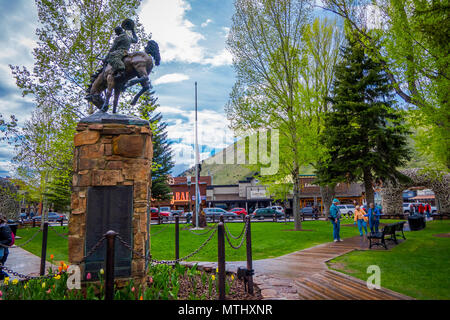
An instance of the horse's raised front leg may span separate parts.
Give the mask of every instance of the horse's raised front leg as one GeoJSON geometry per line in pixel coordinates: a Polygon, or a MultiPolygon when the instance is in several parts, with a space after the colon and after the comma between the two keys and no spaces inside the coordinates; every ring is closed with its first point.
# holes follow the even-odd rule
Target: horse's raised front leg
{"type": "Polygon", "coordinates": [[[112,92],[114,85],[114,79],[112,74],[111,74],[107,76],[107,89],[104,103],[101,109],[102,111],[107,112],[107,111],[109,107],[109,101],[112,94],[112,92]]]}

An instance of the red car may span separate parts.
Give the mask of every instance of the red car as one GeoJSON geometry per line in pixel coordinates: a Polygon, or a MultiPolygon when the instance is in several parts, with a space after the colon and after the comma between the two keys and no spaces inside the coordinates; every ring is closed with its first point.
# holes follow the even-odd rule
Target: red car
{"type": "Polygon", "coordinates": [[[241,215],[247,215],[247,211],[243,208],[234,208],[229,211],[229,212],[236,213],[234,214],[241,215]]]}
{"type": "Polygon", "coordinates": [[[158,219],[159,214],[162,218],[163,218],[167,220],[170,216],[172,214],[168,211],[163,211],[162,209],[160,213],[158,209],[159,208],[153,207],[152,206],[150,210],[151,214],[151,219],[158,219]]]}

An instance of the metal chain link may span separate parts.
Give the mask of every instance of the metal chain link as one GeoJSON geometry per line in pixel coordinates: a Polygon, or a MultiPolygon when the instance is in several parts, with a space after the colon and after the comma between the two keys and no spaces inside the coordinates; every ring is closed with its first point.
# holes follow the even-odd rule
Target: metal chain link
{"type": "Polygon", "coordinates": [[[25,275],[8,268],[8,267],[0,265],[0,269],[5,270],[6,270],[6,272],[15,276],[19,278],[28,280],[41,279],[47,279],[55,277],[55,276],[60,274],[61,273],[42,275],[44,276],[35,276],[25,275]]]}
{"type": "Polygon", "coordinates": [[[149,234],[149,236],[155,236],[161,233],[167,229],[171,224],[165,224],[167,225],[160,230],[154,233],[149,234]]]}
{"type": "Polygon", "coordinates": [[[31,242],[42,230],[39,228],[30,238],[23,243],[19,245],[17,245],[15,244],[11,246],[0,244],[1,247],[10,248],[19,248],[24,246],[31,242]]]}
{"type": "Polygon", "coordinates": [[[73,264],[81,264],[83,262],[99,248],[102,243],[106,238],[106,237],[104,234],[98,241],[90,250],[79,262],[73,264]]]}
{"type": "Polygon", "coordinates": [[[189,229],[184,229],[195,235],[198,235],[199,236],[208,234],[212,230],[216,227],[218,223],[216,223],[216,224],[210,227],[207,228],[209,229],[205,232],[198,233],[194,232],[188,228],[189,229]]]}
{"type": "Polygon", "coordinates": [[[49,225],[50,229],[54,231],[57,235],[65,239],[67,239],[69,238],[65,235],[57,231],[53,226],[49,225]]]}
{"type": "MultiPolygon", "coordinates": [[[[227,241],[232,248],[237,250],[241,248],[243,244],[245,239],[246,239],[246,233],[242,238],[240,244],[238,246],[234,246],[231,242],[231,240],[230,240],[227,232],[225,232],[225,236],[227,240],[227,241]]],[[[248,224],[246,224],[243,230],[244,231],[246,231],[248,226],[248,224]]]]}
{"type": "Polygon", "coordinates": [[[237,239],[241,238],[241,237],[246,229],[246,227],[247,223],[246,222],[240,234],[236,237],[230,232],[228,228],[227,223],[224,223],[225,228],[227,232],[232,238],[237,240],[237,239]]]}
{"type": "Polygon", "coordinates": [[[202,248],[207,245],[217,231],[217,229],[215,229],[215,231],[211,233],[211,234],[196,250],[189,254],[181,258],[173,260],[158,260],[150,258],[149,258],[138,252],[132,249],[131,245],[130,245],[119,235],[116,236],[119,241],[129,250],[133,253],[142,258],[150,262],[150,263],[159,264],[173,264],[181,261],[186,260],[198,253],[202,248]]]}

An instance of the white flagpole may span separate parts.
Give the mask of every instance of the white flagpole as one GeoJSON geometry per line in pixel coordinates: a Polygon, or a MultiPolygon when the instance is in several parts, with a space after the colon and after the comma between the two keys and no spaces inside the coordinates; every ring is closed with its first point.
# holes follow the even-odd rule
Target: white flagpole
{"type": "Polygon", "coordinates": [[[199,228],[199,203],[200,199],[199,194],[199,179],[198,167],[199,161],[198,140],[198,131],[197,110],[197,82],[195,82],[195,171],[196,175],[195,180],[196,181],[195,188],[195,201],[196,223],[196,228],[199,228]]]}

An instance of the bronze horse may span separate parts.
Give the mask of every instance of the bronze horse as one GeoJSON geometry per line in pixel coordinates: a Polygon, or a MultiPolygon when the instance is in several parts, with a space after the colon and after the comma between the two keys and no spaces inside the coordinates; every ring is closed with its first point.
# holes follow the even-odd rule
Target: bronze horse
{"type": "Polygon", "coordinates": [[[116,113],[118,103],[121,92],[127,88],[139,83],[141,84],[142,88],[135,96],[130,105],[135,105],[140,96],[145,92],[151,88],[149,75],[153,67],[153,62],[149,54],[154,58],[156,67],[160,64],[160,58],[159,47],[155,41],[150,40],[145,48],[145,52],[137,52],[129,54],[123,58],[125,66],[125,76],[119,79],[115,79],[111,65],[108,65],[98,70],[91,78],[92,82],[87,90],[88,94],[85,98],[102,111],[106,112],[109,107],[109,101],[114,89],[113,113],[116,113]],[[102,92],[106,90],[105,99],[103,99],[102,92]]]}

